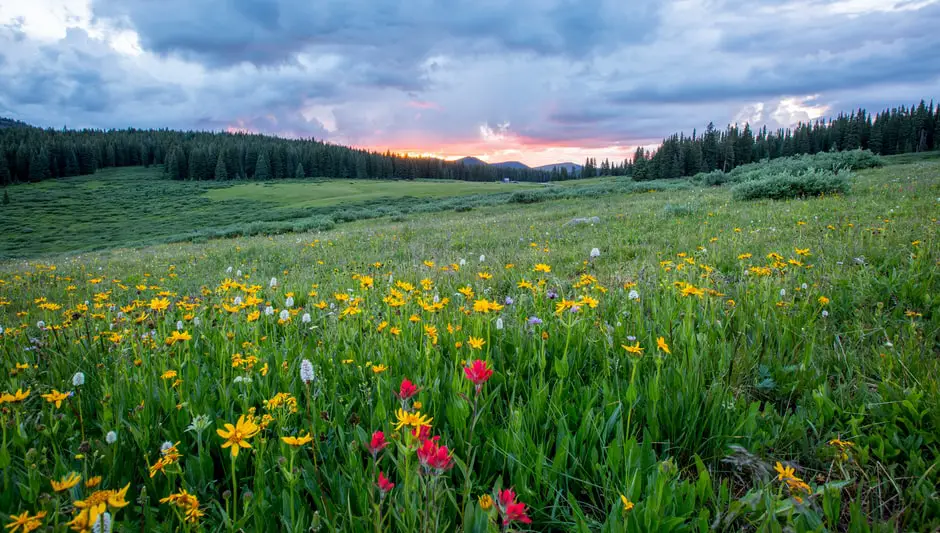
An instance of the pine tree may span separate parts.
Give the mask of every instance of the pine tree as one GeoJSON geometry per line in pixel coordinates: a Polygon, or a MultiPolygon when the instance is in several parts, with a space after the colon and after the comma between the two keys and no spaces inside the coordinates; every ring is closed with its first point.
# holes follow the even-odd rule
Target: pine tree
{"type": "Polygon", "coordinates": [[[0,146],[0,185],[6,185],[12,182],[12,176],[6,158],[5,151],[0,146]]]}
{"type": "Polygon", "coordinates": [[[29,181],[34,182],[38,182],[50,178],[49,161],[49,157],[45,145],[38,150],[33,152],[29,162],[29,181]]]}
{"type": "Polygon", "coordinates": [[[268,165],[267,160],[263,152],[259,154],[254,172],[253,179],[260,180],[266,180],[270,179],[270,169],[268,165]]]}
{"type": "Polygon", "coordinates": [[[225,162],[221,152],[218,157],[217,162],[214,173],[214,179],[218,181],[225,181],[228,179],[228,175],[225,162]]]}
{"type": "Polygon", "coordinates": [[[298,162],[295,170],[294,177],[297,179],[301,179],[305,178],[304,168],[303,167],[302,163],[298,162]]]}
{"type": "Polygon", "coordinates": [[[77,155],[73,146],[68,148],[65,153],[65,163],[63,171],[63,176],[70,177],[79,175],[80,169],[77,155]]]}

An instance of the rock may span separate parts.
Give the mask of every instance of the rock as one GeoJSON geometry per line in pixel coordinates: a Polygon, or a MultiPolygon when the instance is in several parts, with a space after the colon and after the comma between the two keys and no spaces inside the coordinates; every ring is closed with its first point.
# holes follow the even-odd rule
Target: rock
{"type": "Polygon", "coordinates": [[[568,222],[563,225],[565,226],[573,226],[583,224],[600,224],[600,218],[596,216],[581,218],[573,218],[568,222]]]}

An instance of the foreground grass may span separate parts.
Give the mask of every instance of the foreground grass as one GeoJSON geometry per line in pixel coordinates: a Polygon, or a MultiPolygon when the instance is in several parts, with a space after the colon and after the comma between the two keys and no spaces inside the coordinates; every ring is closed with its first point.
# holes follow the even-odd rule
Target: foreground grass
{"type": "Polygon", "coordinates": [[[861,172],[848,196],[784,202],[732,203],[726,189],[600,196],[409,217],[408,221],[356,221],[332,231],[171,245],[56,259],[51,263],[8,262],[0,275],[0,346],[5,373],[0,510],[49,524],[82,526],[92,502],[127,530],[369,530],[486,531],[514,517],[512,529],[559,530],[933,530],[940,526],[940,426],[937,207],[940,164],[925,162],[861,172]],[[78,485],[55,492],[51,484],[73,471],[83,476],[78,485]],[[599,216],[601,224],[564,227],[569,218],[599,216]],[[420,389],[411,399],[397,397],[406,378],[420,389]],[[391,444],[373,454],[368,450],[378,430],[391,444]],[[236,457],[220,445],[243,437],[246,445],[236,457]],[[524,509],[498,502],[510,486],[524,509]],[[493,376],[465,370],[476,359],[485,361],[493,376]],[[379,471],[396,485],[386,493],[374,485],[379,471]],[[244,416],[238,436],[224,428],[244,416]]]}

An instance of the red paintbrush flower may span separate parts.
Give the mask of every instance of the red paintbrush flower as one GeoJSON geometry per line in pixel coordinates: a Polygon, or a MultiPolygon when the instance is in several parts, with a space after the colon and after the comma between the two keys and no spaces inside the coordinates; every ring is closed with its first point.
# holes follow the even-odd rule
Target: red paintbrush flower
{"type": "Polygon", "coordinates": [[[531,523],[531,519],[527,516],[525,504],[516,501],[516,495],[512,489],[504,489],[497,494],[497,501],[500,513],[502,514],[504,524],[514,521],[518,521],[527,524],[531,523]]]}
{"type": "Polygon", "coordinates": [[[477,394],[479,393],[483,384],[492,376],[493,372],[487,365],[485,361],[477,359],[464,368],[465,375],[475,386],[477,394]]]}
{"type": "Polygon", "coordinates": [[[385,438],[385,434],[381,431],[375,431],[372,435],[371,440],[368,446],[370,452],[374,459],[378,453],[388,445],[388,441],[385,438]]]}
{"type": "Polygon", "coordinates": [[[516,502],[518,503],[508,504],[505,513],[505,522],[518,521],[529,525],[532,522],[526,513],[526,508],[525,504],[516,502]]]}
{"type": "Polygon", "coordinates": [[[401,401],[405,401],[409,399],[415,395],[419,390],[411,381],[406,378],[402,380],[399,391],[397,396],[401,401]]]}
{"type": "Polygon", "coordinates": [[[419,428],[412,430],[412,434],[417,440],[422,441],[427,440],[430,436],[430,426],[421,425],[419,428]]]}
{"type": "Polygon", "coordinates": [[[436,439],[427,439],[422,442],[422,446],[417,450],[417,454],[422,465],[429,469],[433,469],[439,473],[449,469],[453,466],[453,459],[447,447],[438,445],[436,439]]]}
{"type": "Polygon", "coordinates": [[[390,482],[385,476],[384,472],[380,472],[378,478],[377,485],[380,489],[383,497],[394,488],[395,484],[390,482]]]}

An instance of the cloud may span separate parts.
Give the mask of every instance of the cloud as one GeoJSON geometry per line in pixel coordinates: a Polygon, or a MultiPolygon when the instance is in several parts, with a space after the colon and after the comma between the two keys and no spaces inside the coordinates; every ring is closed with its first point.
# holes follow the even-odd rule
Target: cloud
{"type": "Polygon", "coordinates": [[[638,0],[628,12],[618,0],[417,0],[406,2],[391,0],[171,0],[93,0],[92,9],[95,17],[135,30],[146,48],[160,54],[179,54],[216,66],[249,62],[260,65],[286,64],[311,49],[338,49],[404,63],[436,53],[525,51],[540,55],[584,56],[597,48],[644,40],[655,25],[658,12],[656,0],[638,0]]]}
{"type": "Polygon", "coordinates": [[[619,0],[206,0],[35,0],[0,6],[0,113],[45,127],[168,127],[186,129],[242,130],[319,139],[375,149],[540,161],[554,156],[581,161],[586,157],[621,159],[638,145],[652,145],[676,131],[746,121],[775,128],[861,106],[878,109],[940,95],[940,0],[885,2],[878,0],[650,0],[626,3],[619,0]]]}

